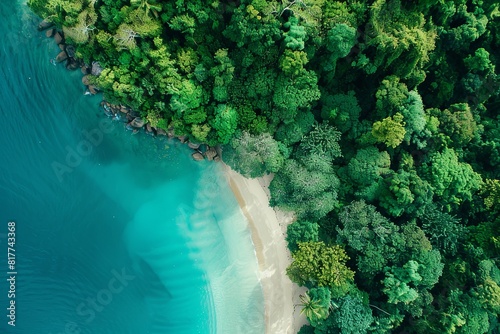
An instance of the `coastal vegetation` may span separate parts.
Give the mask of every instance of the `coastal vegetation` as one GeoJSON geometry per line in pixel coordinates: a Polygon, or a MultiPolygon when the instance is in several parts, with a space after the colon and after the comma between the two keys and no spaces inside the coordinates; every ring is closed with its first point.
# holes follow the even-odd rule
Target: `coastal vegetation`
{"type": "Polygon", "coordinates": [[[295,213],[297,220],[288,227],[287,241],[294,259],[287,272],[293,281],[310,289],[301,299],[310,324],[298,333],[494,333],[500,331],[498,320],[500,309],[500,97],[500,76],[496,73],[500,60],[500,6],[496,0],[439,0],[417,1],[387,0],[269,0],[214,1],[104,0],[28,0],[29,5],[40,16],[54,23],[86,64],[98,62],[103,72],[89,76],[90,83],[102,90],[107,101],[132,107],[150,127],[188,137],[191,142],[222,146],[226,163],[249,178],[275,172],[270,188],[272,205],[295,213]]]}

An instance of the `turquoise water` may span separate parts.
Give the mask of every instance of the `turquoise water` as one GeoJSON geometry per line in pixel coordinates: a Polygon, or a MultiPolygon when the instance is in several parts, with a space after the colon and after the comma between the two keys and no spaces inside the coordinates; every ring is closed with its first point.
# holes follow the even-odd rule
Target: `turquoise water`
{"type": "Polygon", "coordinates": [[[38,21],[22,2],[4,2],[0,8],[0,26],[3,36],[0,40],[0,112],[2,123],[0,134],[1,151],[0,166],[0,301],[0,333],[38,334],[81,333],[103,334],[152,333],[264,333],[262,290],[257,279],[257,264],[248,228],[218,163],[193,163],[186,147],[165,138],[153,138],[143,133],[133,135],[125,130],[121,121],[108,119],[97,108],[100,98],[84,96],[80,71],[68,72],[61,66],[53,66],[50,61],[58,52],[58,47],[35,29],[38,21]],[[16,222],[16,327],[9,326],[6,309],[11,298],[7,298],[7,224],[10,220],[16,222]]]}

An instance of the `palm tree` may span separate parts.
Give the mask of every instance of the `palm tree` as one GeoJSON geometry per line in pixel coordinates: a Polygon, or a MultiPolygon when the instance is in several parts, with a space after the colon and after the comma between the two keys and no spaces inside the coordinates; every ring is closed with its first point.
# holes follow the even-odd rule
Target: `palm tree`
{"type": "Polygon", "coordinates": [[[325,307],[319,300],[311,299],[307,291],[304,295],[300,295],[301,304],[298,305],[303,307],[300,313],[306,316],[310,322],[315,322],[319,320],[322,320],[327,318],[329,314],[329,310],[330,306],[329,305],[325,307]]]}

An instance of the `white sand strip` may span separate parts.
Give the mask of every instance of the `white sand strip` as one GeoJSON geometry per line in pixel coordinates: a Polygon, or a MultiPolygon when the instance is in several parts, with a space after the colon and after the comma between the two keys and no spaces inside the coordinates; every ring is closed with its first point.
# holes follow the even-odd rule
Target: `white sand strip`
{"type": "Polygon", "coordinates": [[[286,274],[286,269],[292,260],[285,241],[286,227],[292,220],[291,216],[281,212],[276,212],[269,206],[268,191],[267,187],[270,181],[270,177],[255,179],[248,179],[235,172],[225,165],[225,170],[230,186],[236,197],[241,208],[249,223],[259,265],[259,276],[264,295],[265,311],[266,333],[273,334],[295,334],[306,321],[305,317],[300,315],[299,307],[293,307],[299,303],[299,295],[306,290],[292,283],[286,274]]]}

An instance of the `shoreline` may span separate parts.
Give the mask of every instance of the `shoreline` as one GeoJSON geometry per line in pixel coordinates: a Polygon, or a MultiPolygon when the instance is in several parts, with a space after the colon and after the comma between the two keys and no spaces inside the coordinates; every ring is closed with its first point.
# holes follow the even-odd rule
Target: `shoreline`
{"type": "MultiPolygon", "coordinates": [[[[291,262],[291,256],[287,246],[285,238],[287,225],[293,221],[293,217],[287,213],[272,209],[269,205],[270,192],[267,188],[272,178],[268,176],[254,179],[248,179],[230,169],[230,167],[223,163],[224,172],[233,193],[243,213],[247,220],[259,268],[258,277],[263,291],[265,312],[264,316],[266,333],[275,334],[296,334],[301,326],[308,323],[306,318],[300,314],[300,308],[295,306],[300,303],[300,296],[307,290],[290,281],[286,273],[286,269],[291,262]]],[[[195,144],[187,141],[185,136],[175,136],[172,130],[167,131],[160,129],[153,128],[137,115],[127,106],[111,104],[103,99],[100,105],[107,116],[114,116],[124,113],[127,117],[127,124],[135,135],[142,127],[149,134],[162,136],[175,137],[182,143],[186,143],[193,151],[191,155],[194,160],[220,161],[220,153],[217,147],[211,147],[205,144],[195,144]],[[206,145],[206,152],[199,149],[200,145],[206,145]]],[[[54,37],[61,50],[59,54],[54,58],[54,64],[67,61],[66,68],[70,71],[82,67],[82,83],[87,87],[86,91],[94,95],[98,92],[98,88],[89,84],[87,79],[89,74],[94,74],[94,64],[88,66],[75,57],[74,52],[67,52],[72,46],[66,45],[63,32],[50,25],[38,29],[42,31],[47,30],[46,37],[54,37]]],[[[100,72],[94,75],[99,76],[100,72]]]]}
{"type": "Polygon", "coordinates": [[[274,334],[296,334],[301,326],[307,323],[305,317],[300,314],[299,307],[295,307],[300,301],[299,295],[304,293],[305,289],[290,281],[286,273],[286,269],[291,262],[291,256],[287,246],[285,238],[287,225],[294,219],[291,215],[281,212],[277,212],[269,206],[269,194],[267,188],[271,178],[267,177],[255,179],[248,179],[234,171],[224,163],[224,172],[231,188],[249,225],[259,268],[258,276],[261,284],[264,297],[265,316],[264,314],[266,333],[274,334]]]}

